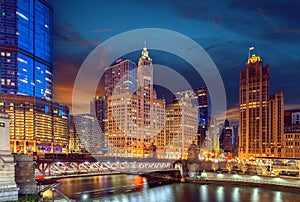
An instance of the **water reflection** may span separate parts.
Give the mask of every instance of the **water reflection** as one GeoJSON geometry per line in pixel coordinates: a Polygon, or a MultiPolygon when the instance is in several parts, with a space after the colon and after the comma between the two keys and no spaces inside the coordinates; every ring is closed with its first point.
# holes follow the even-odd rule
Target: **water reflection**
{"type": "Polygon", "coordinates": [[[282,202],[282,196],[280,191],[276,191],[274,194],[274,202],[282,202]]]}
{"type": "Polygon", "coordinates": [[[239,202],[240,200],[240,198],[239,187],[234,187],[233,189],[232,196],[233,202],[239,202]]]}
{"type": "MultiPolygon", "coordinates": [[[[103,201],[107,202],[112,201],[121,201],[125,202],[130,201],[142,202],[155,201],[163,202],[167,201],[192,201],[215,202],[225,202],[230,201],[237,202],[241,201],[246,202],[265,202],[272,201],[276,202],[287,201],[298,201],[300,194],[279,191],[255,187],[210,185],[204,185],[184,183],[180,183],[165,185],[149,188],[146,178],[138,176],[116,175],[109,176],[96,176],[92,177],[64,179],[59,186],[58,189],[69,197],[77,201],[93,201],[92,199],[96,199],[95,201],[103,201]]],[[[47,196],[51,196],[49,192],[47,196]]]]}
{"type": "Polygon", "coordinates": [[[252,193],[251,200],[253,202],[258,202],[259,200],[259,190],[256,186],[256,188],[254,188],[252,193]]]}
{"type": "Polygon", "coordinates": [[[219,186],[217,189],[216,193],[218,202],[223,202],[224,200],[224,187],[223,186],[219,186]]]}
{"type": "Polygon", "coordinates": [[[200,187],[200,191],[201,201],[206,201],[204,202],[208,201],[208,192],[207,185],[203,185],[201,186],[200,187]]]}

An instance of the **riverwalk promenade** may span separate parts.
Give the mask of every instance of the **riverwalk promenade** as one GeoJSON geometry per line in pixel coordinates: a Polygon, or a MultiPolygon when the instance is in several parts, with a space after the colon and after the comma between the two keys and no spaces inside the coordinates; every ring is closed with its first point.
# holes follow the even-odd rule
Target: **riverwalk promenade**
{"type": "Polygon", "coordinates": [[[277,189],[282,190],[289,190],[300,191],[300,178],[296,177],[278,177],[274,176],[254,175],[244,175],[224,173],[213,173],[207,172],[206,174],[205,172],[205,177],[194,177],[196,178],[187,177],[185,178],[185,182],[194,183],[205,184],[209,184],[232,185],[241,185],[259,187],[265,187],[277,189]]]}

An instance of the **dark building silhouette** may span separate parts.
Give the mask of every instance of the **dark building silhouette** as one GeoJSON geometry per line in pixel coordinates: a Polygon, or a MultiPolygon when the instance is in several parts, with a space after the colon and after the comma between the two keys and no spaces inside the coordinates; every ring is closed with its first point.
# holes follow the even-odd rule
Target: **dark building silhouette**
{"type": "Polygon", "coordinates": [[[220,136],[220,149],[224,151],[224,153],[228,156],[232,156],[233,152],[233,130],[230,126],[229,121],[226,119],[224,123],[224,124],[221,135],[220,136]]]}
{"type": "Polygon", "coordinates": [[[97,96],[91,101],[90,106],[90,112],[91,114],[96,116],[97,119],[103,133],[105,132],[106,128],[105,123],[106,125],[106,97],[104,96],[97,96]]]}

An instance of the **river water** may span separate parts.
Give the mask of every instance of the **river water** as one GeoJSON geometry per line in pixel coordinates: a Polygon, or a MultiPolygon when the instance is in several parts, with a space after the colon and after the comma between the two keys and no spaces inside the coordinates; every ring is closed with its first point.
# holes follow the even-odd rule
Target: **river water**
{"type": "MultiPolygon", "coordinates": [[[[216,202],[266,202],[300,202],[300,193],[281,191],[264,188],[243,186],[217,185],[203,185],[187,183],[178,183],[156,186],[152,186],[150,182],[147,182],[147,179],[143,177],[130,175],[108,175],[104,176],[85,177],[62,179],[60,184],[56,188],[70,198],[79,201],[120,201],[125,202],[129,201],[136,202],[153,202],[157,201],[161,202],[174,201],[187,202],[191,201],[216,202]]],[[[52,192],[48,191],[44,195],[45,198],[51,198],[52,192]]],[[[161,184],[158,180],[155,184],[161,184]]]]}

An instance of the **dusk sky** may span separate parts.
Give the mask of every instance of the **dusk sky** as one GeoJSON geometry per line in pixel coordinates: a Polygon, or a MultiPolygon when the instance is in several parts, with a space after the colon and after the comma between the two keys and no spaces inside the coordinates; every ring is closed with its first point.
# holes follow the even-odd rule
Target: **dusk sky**
{"type": "MultiPolygon", "coordinates": [[[[287,0],[269,1],[215,1],[204,2],[200,1],[187,1],[155,0],[147,1],[119,0],[111,1],[89,0],[53,0],[54,16],[55,89],[55,100],[70,106],[71,102],[73,84],[78,70],[89,53],[102,42],[123,32],[143,28],[160,28],[172,30],[188,36],[204,48],[213,60],[219,70],[226,89],[229,112],[237,112],[239,90],[239,71],[243,70],[248,56],[248,47],[255,46],[254,52],[261,55],[264,65],[270,64],[271,78],[271,93],[284,89],[286,108],[300,108],[300,24],[300,2],[287,0]]],[[[167,65],[181,72],[185,72],[187,79],[193,87],[201,87],[205,85],[202,81],[193,81],[193,72],[189,70],[188,65],[172,58],[174,57],[160,52],[149,50],[154,63],[167,65]]],[[[137,62],[139,55],[131,54],[129,59],[137,62]]],[[[141,50],[143,47],[143,41],[141,41],[141,50]]]]}

